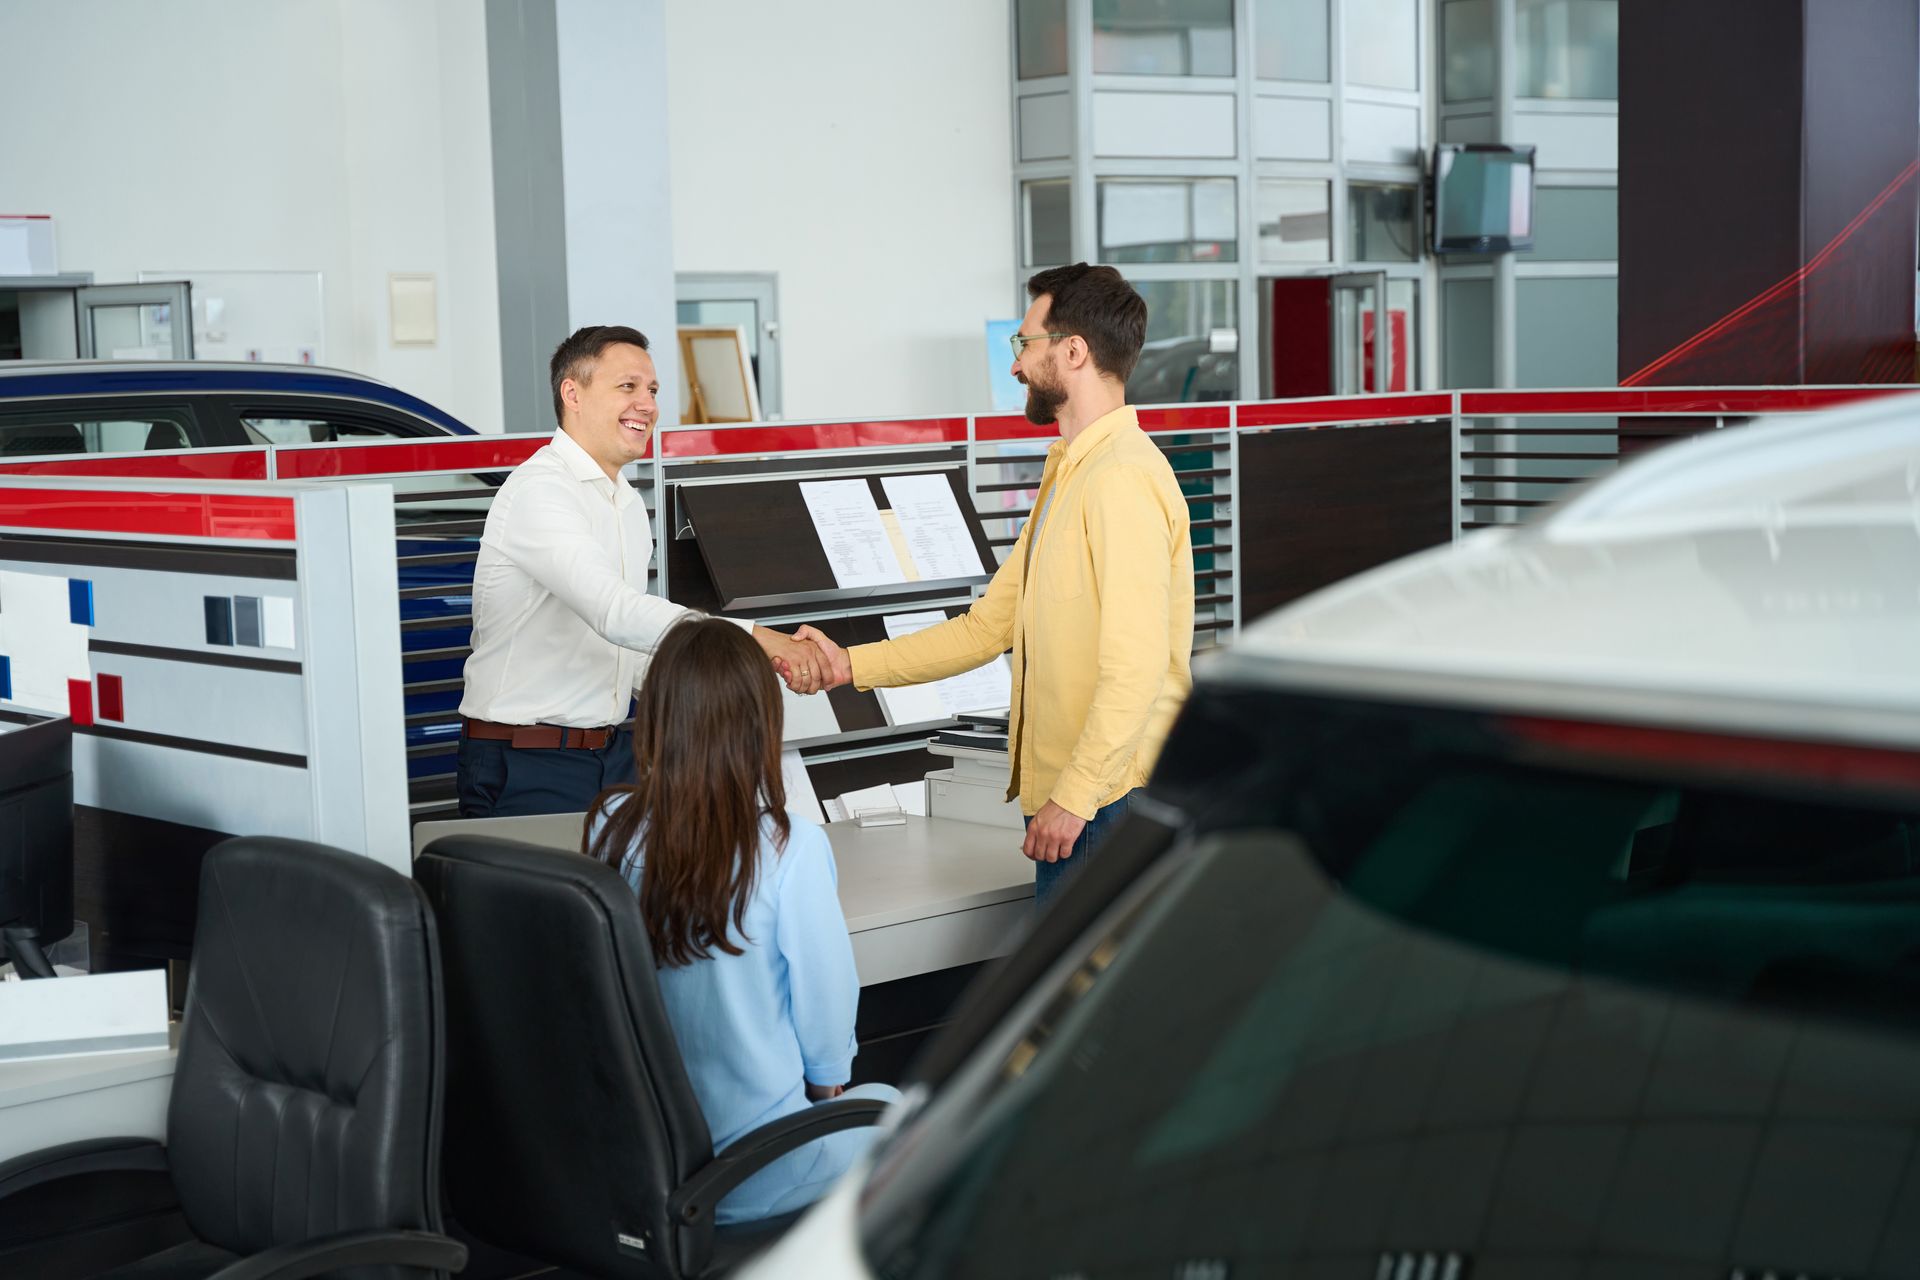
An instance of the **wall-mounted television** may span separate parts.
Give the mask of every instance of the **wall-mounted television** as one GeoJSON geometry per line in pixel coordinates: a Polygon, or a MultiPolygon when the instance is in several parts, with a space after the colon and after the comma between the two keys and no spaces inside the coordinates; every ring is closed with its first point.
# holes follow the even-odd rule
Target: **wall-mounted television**
{"type": "Polygon", "coordinates": [[[1504,253],[1533,247],[1534,174],[1534,148],[1530,146],[1445,143],[1436,145],[1432,167],[1432,245],[1434,253],[1504,253]]]}

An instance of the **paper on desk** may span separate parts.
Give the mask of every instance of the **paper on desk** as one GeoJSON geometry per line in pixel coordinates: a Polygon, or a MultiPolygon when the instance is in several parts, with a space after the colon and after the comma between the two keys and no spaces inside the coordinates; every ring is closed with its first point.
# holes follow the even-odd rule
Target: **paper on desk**
{"type": "Polygon", "coordinates": [[[844,588],[905,582],[866,479],[803,481],[799,487],[839,587],[844,588]]]}
{"type": "Polygon", "coordinates": [[[920,473],[883,477],[881,482],[890,506],[898,520],[914,563],[923,579],[942,579],[977,576],[984,572],[977,549],[948,480],[943,473],[920,473]]]}
{"type": "MultiPolygon", "coordinates": [[[[1002,655],[975,669],[920,687],[935,691],[941,703],[938,714],[917,714],[907,718],[896,718],[888,705],[888,716],[891,723],[910,723],[957,716],[964,712],[1005,709],[1011,701],[1011,675],[1007,659],[1002,655]]],[[[887,615],[883,620],[889,639],[896,639],[948,620],[944,613],[937,611],[887,615]]],[[[932,704],[914,701],[906,707],[913,712],[926,712],[932,704]]],[[[906,693],[906,689],[880,690],[883,695],[906,693]]]]}
{"type": "Polygon", "coordinates": [[[789,743],[830,736],[840,733],[840,727],[828,696],[824,693],[805,695],[796,694],[781,684],[784,717],[782,738],[789,743]]]}
{"type": "Polygon", "coordinates": [[[844,821],[847,815],[838,798],[830,798],[822,801],[822,806],[829,822],[837,822],[844,821]]]}
{"type": "Polygon", "coordinates": [[[782,773],[787,812],[822,824],[827,820],[798,750],[782,753],[782,773]]]}

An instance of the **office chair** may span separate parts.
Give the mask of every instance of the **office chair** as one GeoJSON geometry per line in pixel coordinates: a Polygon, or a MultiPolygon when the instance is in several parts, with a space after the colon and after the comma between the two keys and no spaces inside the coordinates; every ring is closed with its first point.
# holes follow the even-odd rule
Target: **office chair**
{"type": "Polygon", "coordinates": [[[158,1253],[102,1257],[100,1240],[42,1222],[38,1238],[0,1256],[0,1273],[45,1277],[101,1274],[126,1280],[294,1280],[350,1267],[364,1280],[414,1280],[463,1268],[466,1248],[440,1234],[439,1167],[444,1036],[434,919],[414,883],[369,859],[303,841],[259,837],[227,840],[206,855],[201,874],[196,940],[163,1144],[140,1139],[106,1139],[66,1144],[0,1163],[0,1233],[20,1240],[22,1216],[64,1202],[96,1222],[109,1215],[88,1182],[122,1189],[125,1214],[155,1217],[154,1174],[165,1178],[182,1219],[158,1253]]]}
{"type": "Polygon", "coordinates": [[[659,993],[649,942],[633,889],[617,871],[588,857],[490,837],[449,835],[430,843],[414,867],[440,922],[447,978],[449,1119],[446,1158],[450,1211],[466,1232],[511,1252],[595,1276],[680,1280],[719,1274],[771,1239],[795,1217],[716,1229],[713,1210],[728,1192],[774,1159],[816,1138],[878,1120],[884,1105],[865,1098],[826,1103],[760,1127],[717,1155],[659,993]]]}

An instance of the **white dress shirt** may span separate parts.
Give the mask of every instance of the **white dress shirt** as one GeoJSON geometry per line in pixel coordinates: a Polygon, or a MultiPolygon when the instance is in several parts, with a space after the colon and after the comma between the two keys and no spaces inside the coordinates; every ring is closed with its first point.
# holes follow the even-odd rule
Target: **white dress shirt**
{"type": "Polygon", "coordinates": [[[671,624],[694,611],[645,592],[653,544],[647,509],[626,479],[616,481],[567,433],[557,430],[552,440],[513,471],[494,497],[486,520],[475,569],[472,599],[472,651],[465,664],[461,716],[514,725],[546,724],[580,728],[611,726],[625,720],[631,694],[644,676],[648,654],[671,624]]]}

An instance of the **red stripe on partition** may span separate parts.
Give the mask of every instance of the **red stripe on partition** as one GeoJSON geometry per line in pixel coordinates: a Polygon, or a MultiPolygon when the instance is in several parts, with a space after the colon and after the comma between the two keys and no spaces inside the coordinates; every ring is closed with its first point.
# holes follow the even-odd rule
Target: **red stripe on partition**
{"type": "Polygon", "coordinates": [[[1335,398],[1322,398],[1243,404],[1238,407],[1237,422],[1240,427],[1297,426],[1332,425],[1398,419],[1429,419],[1451,417],[1452,395],[1445,393],[1394,393],[1335,398]]]}
{"type": "Polygon", "coordinates": [[[1896,394],[1911,393],[1914,388],[1894,385],[1879,387],[1752,388],[1540,390],[1461,392],[1462,417],[1568,414],[1622,415],[1672,414],[1751,415],[1778,412],[1813,410],[1896,394]]]}
{"type": "Polygon", "coordinates": [[[0,463],[0,475],[25,475],[159,479],[259,480],[268,479],[267,452],[264,448],[233,450],[203,450],[116,456],[68,455],[35,461],[0,463]]]}
{"type": "Polygon", "coordinates": [[[360,476],[380,476],[443,471],[509,470],[523,462],[551,439],[550,435],[529,434],[488,437],[461,437],[393,443],[377,441],[316,447],[295,446],[276,449],[276,475],[282,479],[315,479],[360,476]]]}
{"type": "MultiPolygon", "coordinates": [[[[1230,427],[1232,406],[1225,402],[1211,402],[1203,404],[1137,408],[1137,418],[1142,429],[1151,433],[1223,431],[1230,427]]],[[[1020,414],[981,416],[975,420],[975,437],[980,441],[1047,440],[1058,438],[1059,428],[1054,424],[1034,424],[1020,414]]]]}
{"type": "Polygon", "coordinates": [[[908,420],[883,420],[814,424],[788,424],[708,429],[675,429],[662,436],[663,457],[678,459],[715,456],[757,455],[841,449],[963,443],[967,439],[965,417],[908,420]]]}
{"type": "Polygon", "coordinates": [[[130,534],[182,538],[206,538],[292,542],[295,537],[294,498],[253,494],[161,493],[107,489],[69,490],[0,484],[0,527],[53,530],[78,534],[130,534]]]}

